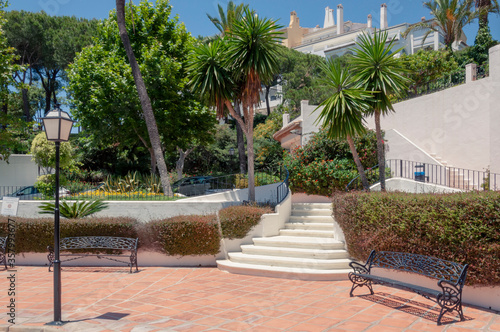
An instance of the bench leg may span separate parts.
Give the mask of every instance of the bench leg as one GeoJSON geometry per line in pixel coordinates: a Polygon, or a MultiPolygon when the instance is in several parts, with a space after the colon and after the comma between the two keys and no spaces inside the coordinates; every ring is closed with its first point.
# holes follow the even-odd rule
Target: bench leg
{"type": "Polygon", "coordinates": [[[51,269],[53,265],[55,255],[53,251],[49,251],[49,254],[47,256],[49,263],[48,271],[51,272],[52,272],[51,269]]]}
{"type": "Polygon", "coordinates": [[[138,272],[137,257],[137,253],[136,251],[132,251],[131,253],[130,260],[130,273],[132,273],[132,269],[135,264],[136,270],[136,272],[138,272]]]}
{"type": "Polygon", "coordinates": [[[374,294],[371,281],[352,273],[349,273],[348,278],[349,276],[349,278],[353,284],[351,288],[350,295],[350,297],[353,297],[353,292],[356,288],[360,287],[367,286],[370,291],[370,292],[372,296],[374,294]]]}
{"type": "Polygon", "coordinates": [[[1,252],[0,250],[0,263],[3,262],[6,270],[8,269],[7,264],[7,258],[5,254],[5,252],[1,252]]]}

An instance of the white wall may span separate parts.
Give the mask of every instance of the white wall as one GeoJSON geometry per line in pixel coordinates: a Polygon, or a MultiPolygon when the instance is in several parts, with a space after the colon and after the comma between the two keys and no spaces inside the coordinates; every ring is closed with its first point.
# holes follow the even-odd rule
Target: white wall
{"type": "Polygon", "coordinates": [[[29,186],[34,184],[37,178],[38,172],[38,168],[35,162],[32,161],[32,155],[24,155],[14,154],[9,156],[9,162],[4,161],[0,161],[0,186],[29,186]]]}
{"type": "MultiPolygon", "coordinates": [[[[433,184],[429,183],[420,182],[408,179],[402,178],[392,178],[386,180],[386,190],[390,192],[395,191],[405,192],[410,193],[453,193],[462,192],[462,190],[433,184]]],[[[370,191],[380,191],[380,182],[370,187],[370,191]]]]}
{"type": "MultiPolygon", "coordinates": [[[[430,155],[434,154],[450,166],[480,171],[490,167],[491,172],[500,174],[500,113],[498,108],[500,104],[500,44],[490,50],[490,77],[482,79],[434,93],[398,103],[394,105],[395,112],[382,118],[381,125],[383,130],[397,129],[399,133],[430,155]]],[[[419,151],[415,150],[415,155],[406,153],[405,158],[418,161],[419,151]]],[[[373,118],[367,118],[368,128],[375,128],[373,118]]],[[[389,148],[392,148],[389,141],[389,148]]]]}
{"type": "MultiPolygon", "coordinates": [[[[214,213],[219,210],[226,207],[239,204],[248,198],[248,189],[239,189],[233,191],[184,199],[176,201],[107,201],[109,208],[96,214],[98,216],[121,217],[130,217],[143,222],[171,217],[181,215],[201,215],[214,213]]],[[[44,201],[23,201],[19,202],[18,211],[18,216],[25,218],[33,218],[40,217],[39,211],[39,207],[44,201]]],[[[276,189],[279,183],[269,185],[256,187],[256,195],[257,201],[261,202],[276,201],[276,189]]]]}

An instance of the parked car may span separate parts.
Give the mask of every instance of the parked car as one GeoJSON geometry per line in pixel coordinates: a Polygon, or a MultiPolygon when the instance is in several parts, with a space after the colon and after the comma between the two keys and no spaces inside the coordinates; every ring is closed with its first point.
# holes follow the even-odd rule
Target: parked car
{"type": "MultiPolygon", "coordinates": [[[[43,195],[33,186],[26,186],[12,193],[5,196],[12,197],[18,197],[22,200],[42,199],[43,195]]],[[[59,191],[59,193],[60,197],[67,196],[71,192],[65,188],[61,187],[59,191]]]]}
{"type": "Polygon", "coordinates": [[[173,183],[172,185],[172,189],[174,193],[181,194],[187,196],[204,195],[210,188],[210,179],[214,178],[211,176],[196,176],[192,177],[184,178],[173,183]]]}

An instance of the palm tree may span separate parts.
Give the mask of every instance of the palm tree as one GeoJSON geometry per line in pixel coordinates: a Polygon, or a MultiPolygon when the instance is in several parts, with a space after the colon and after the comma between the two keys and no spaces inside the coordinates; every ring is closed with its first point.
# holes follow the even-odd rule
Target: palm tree
{"type": "Polygon", "coordinates": [[[474,0],[476,8],[480,11],[479,18],[479,26],[486,26],[488,23],[488,14],[491,12],[495,13],[499,13],[500,7],[497,0],[474,0]]]}
{"type": "Polygon", "coordinates": [[[278,71],[277,50],[278,38],[280,33],[275,29],[279,29],[275,21],[260,18],[247,8],[245,8],[243,18],[238,21],[234,21],[231,29],[222,39],[213,41],[207,45],[200,45],[194,50],[189,67],[190,84],[194,90],[207,97],[211,104],[216,106],[218,116],[222,117],[228,112],[240,124],[247,139],[249,201],[255,201],[254,157],[253,144],[253,131],[254,105],[258,104],[261,82],[268,79],[278,71]],[[235,111],[232,102],[238,103],[243,111],[243,117],[235,111]]]}
{"type": "Polygon", "coordinates": [[[220,32],[223,37],[229,30],[230,32],[233,22],[240,20],[243,16],[244,10],[248,8],[248,5],[245,5],[242,3],[236,6],[232,0],[228,2],[225,13],[223,7],[219,4],[218,6],[219,18],[213,17],[207,13],[207,15],[210,20],[216,27],[220,32]]]}
{"type": "Polygon", "coordinates": [[[444,34],[444,42],[447,48],[451,50],[453,42],[458,41],[463,33],[463,28],[475,19],[479,17],[481,11],[474,9],[475,0],[432,0],[424,3],[424,7],[428,8],[434,17],[434,20],[421,22],[410,26],[403,34],[405,38],[411,31],[425,29],[429,30],[425,34],[422,43],[425,41],[429,34],[435,31],[440,32],[444,34]]]}
{"type": "Polygon", "coordinates": [[[148,94],[134,53],[131,44],[126,28],[125,21],[125,0],[116,0],[117,16],[117,23],[119,28],[120,36],[124,46],[129,61],[139,97],[147,128],[159,172],[164,194],[169,196],[173,194],[170,184],[168,172],[164,158],[160,138],[156,121],[153,111],[150,99],[148,94]]]}
{"type": "MultiPolygon", "coordinates": [[[[228,2],[225,13],[223,7],[219,4],[218,6],[219,18],[213,17],[208,14],[207,15],[210,20],[217,28],[220,32],[223,38],[231,29],[235,21],[241,20],[244,10],[248,8],[248,5],[240,4],[237,7],[232,0],[228,2]]],[[[240,171],[242,174],[246,173],[246,165],[247,163],[245,151],[245,146],[243,132],[241,125],[237,121],[236,123],[237,142],[240,171]]],[[[240,111],[239,104],[236,102],[234,106],[236,113],[241,114],[240,111]]]]}
{"type": "Polygon", "coordinates": [[[332,94],[318,106],[315,111],[324,106],[315,123],[322,123],[327,130],[330,138],[346,138],[362,181],[363,188],[369,192],[369,184],[354,143],[353,137],[362,134],[366,132],[363,116],[364,111],[368,110],[370,106],[368,102],[371,98],[372,94],[363,89],[360,85],[355,83],[353,76],[349,74],[350,68],[345,67],[341,68],[340,62],[330,59],[325,63],[320,65],[325,76],[324,83],[327,87],[331,89],[332,94]]]}
{"type": "Polygon", "coordinates": [[[381,190],[385,192],[385,162],[384,145],[380,123],[380,117],[389,113],[389,111],[394,111],[391,100],[391,95],[400,96],[406,91],[409,80],[404,74],[406,70],[402,61],[394,56],[401,50],[392,51],[394,44],[394,38],[388,43],[388,36],[387,32],[379,33],[375,31],[372,37],[366,34],[361,35],[357,44],[358,47],[350,60],[357,81],[368,91],[372,91],[374,99],[370,102],[371,107],[368,113],[374,115],[377,143],[377,149],[381,190]]]}

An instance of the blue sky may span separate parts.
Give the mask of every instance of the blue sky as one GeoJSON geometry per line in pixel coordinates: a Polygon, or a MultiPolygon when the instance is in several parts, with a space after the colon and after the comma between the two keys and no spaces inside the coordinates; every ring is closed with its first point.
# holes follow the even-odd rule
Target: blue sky
{"type": "MultiPolygon", "coordinates": [[[[296,10],[302,27],[314,27],[318,25],[323,26],[325,7],[335,8],[340,2],[344,8],[344,21],[350,20],[354,22],[366,22],[367,14],[372,14],[374,21],[374,25],[378,27],[380,5],[385,2],[388,7],[388,22],[390,26],[404,22],[411,23],[418,22],[422,17],[431,18],[430,12],[423,7],[421,0],[340,0],[334,1],[328,0],[249,0],[245,1],[262,16],[278,19],[280,24],[285,26],[289,24],[290,11],[296,10]]],[[[115,7],[115,0],[10,0],[10,5],[7,10],[24,10],[37,12],[43,10],[52,15],[74,15],[78,17],[107,19],[109,11],[115,7]]],[[[180,21],[184,22],[188,30],[195,36],[201,35],[205,36],[215,34],[217,31],[207,17],[207,13],[213,16],[218,16],[217,7],[219,3],[225,8],[228,0],[171,0],[174,14],[178,14],[180,21]]],[[[500,17],[496,15],[490,15],[490,28],[495,39],[500,41],[500,17]]],[[[473,45],[478,26],[475,21],[465,29],[469,45],[473,45]]],[[[137,4],[139,0],[132,1],[137,4]]],[[[236,0],[235,3],[240,3],[241,1],[236,0]]]]}

